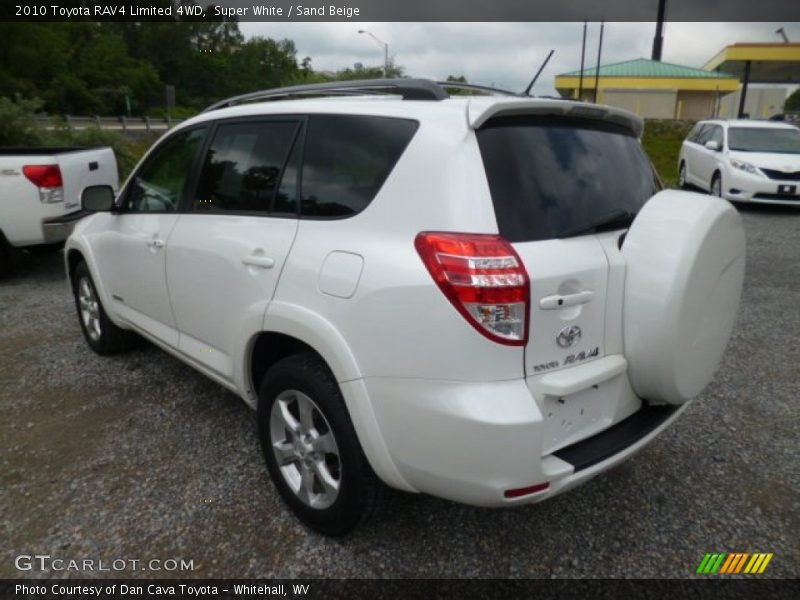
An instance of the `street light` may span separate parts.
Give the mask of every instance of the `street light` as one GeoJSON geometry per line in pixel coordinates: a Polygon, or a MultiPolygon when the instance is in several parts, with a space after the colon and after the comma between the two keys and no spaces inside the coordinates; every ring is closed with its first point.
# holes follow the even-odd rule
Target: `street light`
{"type": "Polygon", "coordinates": [[[384,49],[384,75],[387,79],[389,75],[389,64],[388,43],[386,43],[381,40],[376,36],[370,32],[366,30],[358,30],[358,34],[367,34],[377,43],[384,49]]]}

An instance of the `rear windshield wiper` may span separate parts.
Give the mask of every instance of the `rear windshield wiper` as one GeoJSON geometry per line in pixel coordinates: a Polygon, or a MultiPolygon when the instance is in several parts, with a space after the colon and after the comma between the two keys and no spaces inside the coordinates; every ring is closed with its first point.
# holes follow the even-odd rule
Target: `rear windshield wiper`
{"type": "Polygon", "coordinates": [[[592,221],[571,227],[559,232],[557,237],[561,239],[606,230],[628,227],[635,218],[636,214],[625,210],[619,209],[600,216],[592,221]]]}

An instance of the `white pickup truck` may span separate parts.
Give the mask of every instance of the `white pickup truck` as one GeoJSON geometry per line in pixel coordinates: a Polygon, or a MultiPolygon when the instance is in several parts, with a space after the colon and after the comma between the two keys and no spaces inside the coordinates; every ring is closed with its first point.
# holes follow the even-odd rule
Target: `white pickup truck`
{"type": "Polygon", "coordinates": [[[80,196],[85,187],[97,185],[109,185],[116,189],[118,185],[118,174],[116,160],[112,149],[108,147],[86,148],[39,147],[35,148],[0,148],[0,277],[10,270],[15,250],[47,246],[56,247],[67,238],[76,222],[87,214],[80,206],[80,196]]]}

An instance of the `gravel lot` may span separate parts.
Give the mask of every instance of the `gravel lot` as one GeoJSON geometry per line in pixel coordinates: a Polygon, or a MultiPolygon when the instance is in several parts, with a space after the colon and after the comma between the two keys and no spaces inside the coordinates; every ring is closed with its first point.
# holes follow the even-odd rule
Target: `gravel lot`
{"type": "MultiPolygon", "coordinates": [[[[193,559],[195,577],[690,577],[706,551],[774,552],[766,576],[800,577],[800,447],[800,370],[797,350],[800,326],[800,211],[761,208],[742,211],[748,233],[748,270],[739,320],[717,379],[672,428],[629,462],[550,502],[512,510],[476,509],[428,497],[393,493],[378,518],[345,540],[332,541],[306,531],[283,507],[269,481],[257,443],[253,414],[238,398],[152,346],[107,360],[92,353],[83,341],[62,270],[61,254],[30,257],[17,276],[0,283],[0,534],[0,578],[48,576],[48,572],[17,572],[13,558],[20,554],[46,554],[67,559],[193,559]]],[[[128,571],[118,575],[156,576],[160,573],[128,571]]]]}

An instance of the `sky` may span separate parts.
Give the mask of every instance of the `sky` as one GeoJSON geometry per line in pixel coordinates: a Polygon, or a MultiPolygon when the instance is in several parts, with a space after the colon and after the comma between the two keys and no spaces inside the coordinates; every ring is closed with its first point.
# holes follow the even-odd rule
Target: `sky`
{"type": "MultiPolygon", "coordinates": [[[[443,80],[449,75],[465,75],[469,82],[520,91],[525,88],[551,49],[556,51],[531,93],[539,95],[556,95],[553,85],[555,75],[580,68],[582,22],[537,23],[288,23],[244,22],[239,24],[244,35],[293,39],[300,57],[311,56],[314,70],[337,70],[361,63],[366,66],[383,65],[383,48],[367,35],[358,35],[358,29],[368,30],[389,45],[389,54],[397,64],[404,66],[406,75],[443,80]]],[[[783,26],[791,42],[800,42],[800,23],[704,23],[669,22],[665,25],[663,61],[687,66],[700,67],[726,45],[738,42],[781,42],[775,30],[783,26]]],[[[656,23],[605,23],[601,64],[650,57],[656,23]]],[[[589,23],[587,37],[586,66],[596,65],[600,23],[589,23]]]]}

